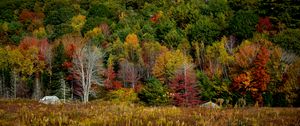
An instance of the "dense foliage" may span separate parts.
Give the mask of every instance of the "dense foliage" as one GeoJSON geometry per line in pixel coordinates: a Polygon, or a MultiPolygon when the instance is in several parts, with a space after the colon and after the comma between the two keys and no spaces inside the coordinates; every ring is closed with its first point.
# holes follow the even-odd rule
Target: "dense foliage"
{"type": "Polygon", "coordinates": [[[225,101],[223,105],[229,106],[238,104],[245,100],[247,105],[272,106],[299,106],[300,93],[300,59],[299,55],[300,45],[300,19],[299,2],[294,0],[281,1],[276,0],[135,0],[14,0],[0,1],[0,97],[11,98],[32,98],[37,99],[47,95],[55,95],[64,100],[78,99],[88,103],[89,98],[96,99],[102,98],[119,102],[136,102],[140,101],[148,105],[159,105],[172,104],[178,106],[194,106],[207,101],[225,101]]]}

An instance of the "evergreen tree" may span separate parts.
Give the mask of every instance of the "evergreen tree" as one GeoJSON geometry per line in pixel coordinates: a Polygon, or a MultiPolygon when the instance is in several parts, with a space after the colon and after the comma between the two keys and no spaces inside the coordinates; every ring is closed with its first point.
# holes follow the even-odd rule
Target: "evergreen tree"
{"type": "Polygon", "coordinates": [[[54,53],[54,58],[53,62],[52,73],[53,73],[51,77],[52,79],[50,81],[50,94],[52,95],[56,95],[60,98],[63,98],[62,91],[65,89],[61,87],[66,87],[64,82],[65,76],[67,71],[68,70],[64,69],[63,64],[65,63],[66,59],[64,48],[64,45],[61,43],[55,48],[54,53]]]}

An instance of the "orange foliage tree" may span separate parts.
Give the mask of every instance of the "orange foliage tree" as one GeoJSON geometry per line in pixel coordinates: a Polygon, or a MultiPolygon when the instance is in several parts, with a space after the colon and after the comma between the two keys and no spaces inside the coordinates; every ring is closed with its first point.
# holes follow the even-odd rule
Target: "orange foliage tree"
{"type": "Polygon", "coordinates": [[[270,77],[266,70],[267,69],[266,66],[268,62],[270,59],[270,54],[266,47],[261,46],[260,51],[257,55],[255,60],[254,61],[254,66],[251,71],[253,76],[252,84],[253,86],[256,90],[254,90],[252,91],[252,95],[258,103],[258,104],[262,105],[263,104],[263,100],[262,93],[266,91],[267,89],[267,84],[269,83],[270,79],[270,77]]]}
{"type": "Polygon", "coordinates": [[[249,91],[256,103],[260,105],[263,105],[263,99],[262,95],[267,89],[267,85],[269,84],[270,80],[270,76],[267,72],[267,70],[266,66],[270,59],[270,53],[268,49],[264,46],[253,43],[246,42],[242,44],[242,45],[238,52],[235,54],[236,62],[238,66],[234,71],[240,73],[240,74],[234,76],[233,81],[233,89],[234,89],[242,94],[243,96],[249,91]],[[237,69],[241,70],[243,71],[237,71],[237,69]]]}

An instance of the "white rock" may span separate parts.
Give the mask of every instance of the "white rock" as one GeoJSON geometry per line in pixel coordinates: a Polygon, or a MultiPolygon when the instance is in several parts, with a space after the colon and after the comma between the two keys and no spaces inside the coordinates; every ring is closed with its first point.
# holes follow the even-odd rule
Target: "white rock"
{"type": "Polygon", "coordinates": [[[40,103],[49,104],[59,104],[60,102],[59,98],[56,96],[46,96],[39,100],[40,103]]]}
{"type": "Polygon", "coordinates": [[[212,102],[208,102],[200,105],[201,107],[210,108],[220,108],[220,106],[212,102]]]}

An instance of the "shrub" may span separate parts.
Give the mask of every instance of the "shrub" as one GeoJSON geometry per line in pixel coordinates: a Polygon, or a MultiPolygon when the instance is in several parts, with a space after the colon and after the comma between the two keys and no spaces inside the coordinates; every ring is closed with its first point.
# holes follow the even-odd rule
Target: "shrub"
{"type": "Polygon", "coordinates": [[[138,101],[137,93],[134,92],[134,89],[125,88],[121,88],[121,89],[114,91],[109,92],[107,96],[108,100],[112,100],[110,101],[117,103],[123,102],[128,103],[133,103],[138,101]]]}

